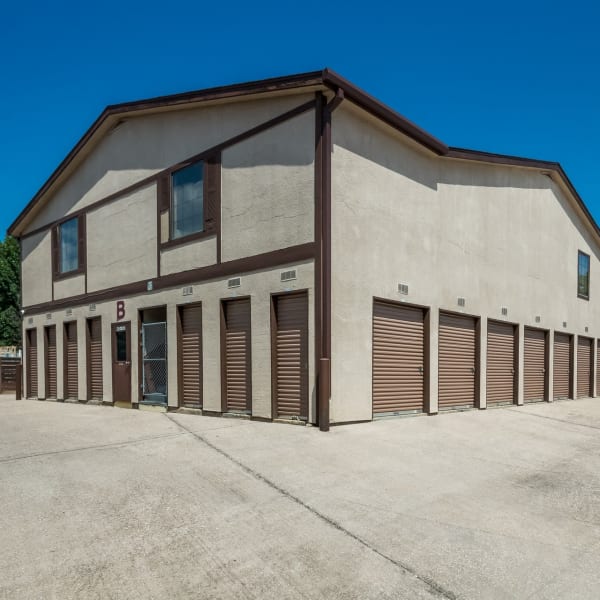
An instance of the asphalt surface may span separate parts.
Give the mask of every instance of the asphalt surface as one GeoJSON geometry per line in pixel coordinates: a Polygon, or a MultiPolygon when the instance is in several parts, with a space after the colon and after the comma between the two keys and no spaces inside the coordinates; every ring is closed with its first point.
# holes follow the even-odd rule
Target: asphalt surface
{"type": "Polygon", "coordinates": [[[567,599],[600,598],[600,399],[588,399],[334,427],[327,435],[314,428],[171,413],[165,414],[66,403],[19,401],[0,395],[0,598],[47,598],[368,599],[372,598],[567,599]]]}

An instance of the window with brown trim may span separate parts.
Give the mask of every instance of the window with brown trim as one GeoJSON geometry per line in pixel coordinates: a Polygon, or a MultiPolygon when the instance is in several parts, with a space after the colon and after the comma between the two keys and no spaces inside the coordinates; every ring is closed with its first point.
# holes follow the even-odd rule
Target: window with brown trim
{"type": "Polygon", "coordinates": [[[65,219],[52,228],[51,237],[52,235],[52,267],[54,279],[64,278],[83,273],[85,270],[86,258],[86,228],[85,215],[81,215],[65,219]]]}
{"type": "Polygon", "coordinates": [[[590,256],[582,251],[578,251],[578,297],[589,300],[590,267],[590,256]]]}
{"type": "Polygon", "coordinates": [[[221,164],[220,153],[191,163],[160,176],[157,185],[160,237],[162,247],[183,243],[215,234],[218,226],[218,216],[220,209],[220,168],[221,164]]]}

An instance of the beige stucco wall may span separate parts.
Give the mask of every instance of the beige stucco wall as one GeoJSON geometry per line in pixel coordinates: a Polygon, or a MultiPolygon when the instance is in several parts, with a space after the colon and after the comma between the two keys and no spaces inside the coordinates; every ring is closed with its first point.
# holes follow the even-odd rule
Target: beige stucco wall
{"type": "Polygon", "coordinates": [[[315,111],[310,111],[265,131],[223,151],[222,158],[222,260],[231,260],[312,241],[314,237],[314,175],[315,111]]]}
{"type": "Polygon", "coordinates": [[[103,198],[148,176],[239,134],[305,102],[312,97],[308,94],[303,94],[215,104],[203,107],[128,118],[105,136],[73,174],[54,195],[52,202],[48,203],[28,226],[28,230],[33,230],[103,198]]]}
{"type": "Polygon", "coordinates": [[[52,273],[51,250],[51,235],[49,230],[22,240],[22,302],[24,306],[45,302],[52,300],[52,273]]]}
{"type": "Polygon", "coordinates": [[[217,260],[217,243],[216,234],[209,237],[166,249],[161,251],[161,275],[165,275],[178,272],[215,264],[217,260]]]}
{"type": "Polygon", "coordinates": [[[56,280],[54,283],[54,299],[57,300],[86,293],[85,292],[85,275],[79,274],[64,279],[56,280]]]}
{"type": "MultiPolygon", "coordinates": [[[[178,401],[176,307],[180,304],[202,302],[203,338],[203,384],[204,410],[221,411],[220,314],[221,299],[239,296],[251,296],[252,403],[254,416],[271,418],[271,348],[270,311],[271,293],[308,289],[309,319],[309,420],[315,421],[314,320],[314,271],[313,260],[241,275],[241,286],[233,290],[227,288],[227,278],[194,285],[192,295],[183,296],[181,288],[149,293],[124,299],[126,315],[122,322],[131,321],[132,355],[131,368],[133,401],[137,402],[139,356],[136,341],[139,337],[138,314],[139,309],[167,305],[168,365],[168,385],[169,405],[176,406],[178,401]],[[297,280],[284,284],[280,283],[280,273],[291,268],[297,269],[297,280]]],[[[105,401],[112,401],[111,323],[116,322],[116,300],[96,304],[93,311],[89,305],[72,308],[72,314],[68,317],[64,310],[26,317],[25,328],[37,327],[38,345],[39,396],[44,398],[43,375],[43,326],[57,324],[57,361],[59,398],[63,398],[63,323],[76,318],[78,324],[79,348],[79,394],[82,399],[86,399],[87,389],[85,347],[86,318],[98,316],[102,317],[104,394],[105,401]]]]}
{"type": "MultiPolygon", "coordinates": [[[[345,102],[333,115],[332,198],[332,421],[371,419],[372,331],[372,297],[379,297],[431,307],[432,321],[430,377],[433,400],[437,401],[437,316],[440,308],[482,317],[485,331],[487,317],[593,337],[600,336],[600,306],[594,300],[600,297],[600,250],[569,200],[551,179],[537,171],[436,158],[422,150],[345,102]],[[578,249],[591,255],[591,302],[576,298],[578,249]],[[398,294],[398,283],[409,284],[408,297],[398,294]],[[464,310],[457,306],[458,296],[467,299],[464,310]],[[502,318],[501,307],[508,307],[508,317],[502,318]]],[[[481,377],[485,394],[485,372],[482,368],[481,377]]]]}
{"type": "Polygon", "coordinates": [[[157,273],[157,226],[156,185],[152,184],[87,213],[87,284],[89,292],[155,277],[157,273]]]}

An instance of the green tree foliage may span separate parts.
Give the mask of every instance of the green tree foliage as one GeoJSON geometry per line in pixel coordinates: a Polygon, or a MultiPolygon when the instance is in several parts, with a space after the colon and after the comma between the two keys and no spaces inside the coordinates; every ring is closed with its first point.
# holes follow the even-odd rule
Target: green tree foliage
{"type": "Polygon", "coordinates": [[[0,242],[0,345],[21,345],[20,291],[20,250],[18,242],[13,237],[7,236],[4,242],[0,242]]]}

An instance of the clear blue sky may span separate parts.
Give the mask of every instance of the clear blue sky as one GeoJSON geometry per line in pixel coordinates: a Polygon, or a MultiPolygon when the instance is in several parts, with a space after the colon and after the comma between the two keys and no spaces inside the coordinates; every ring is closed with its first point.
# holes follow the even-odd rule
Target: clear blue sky
{"type": "Polygon", "coordinates": [[[8,226],[107,104],[330,67],[450,145],[561,162],[595,218],[600,222],[600,183],[597,150],[600,128],[600,9],[591,2],[513,2],[359,2],[333,0],[318,2],[126,2],[23,2],[4,3],[0,20],[0,51],[2,70],[0,82],[0,233],[8,226]]]}

